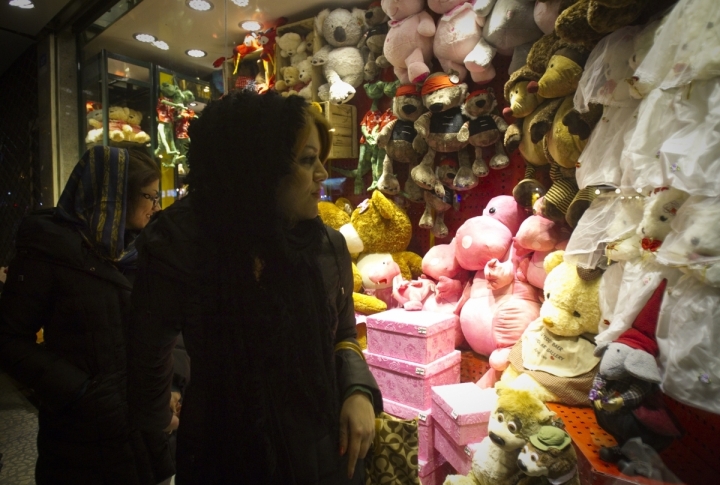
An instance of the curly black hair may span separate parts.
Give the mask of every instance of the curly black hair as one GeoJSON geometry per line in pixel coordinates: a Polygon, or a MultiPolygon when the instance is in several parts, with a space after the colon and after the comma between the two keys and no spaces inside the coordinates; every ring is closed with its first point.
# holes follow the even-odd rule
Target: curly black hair
{"type": "Polygon", "coordinates": [[[236,453],[236,457],[220,460],[229,464],[241,463],[278,479],[283,473],[283,428],[277,424],[277,416],[292,412],[335,429],[338,423],[339,409],[333,355],[333,334],[336,321],[317,261],[318,254],[327,235],[319,218],[301,222],[291,229],[278,211],[277,190],[282,178],[293,173],[297,156],[309,134],[311,124],[315,122],[321,142],[320,159],[327,158],[331,140],[329,125],[300,97],[238,91],[210,103],[189,128],[191,144],[187,159],[191,168],[188,178],[190,199],[214,262],[202,268],[201,280],[215,283],[218,289],[217,302],[202,313],[217,316],[204,321],[205,345],[214,350],[205,353],[219,374],[209,386],[214,431],[222,434],[222,446],[216,453],[236,453]],[[264,453],[255,458],[253,451],[259,444],[264,453]]]}

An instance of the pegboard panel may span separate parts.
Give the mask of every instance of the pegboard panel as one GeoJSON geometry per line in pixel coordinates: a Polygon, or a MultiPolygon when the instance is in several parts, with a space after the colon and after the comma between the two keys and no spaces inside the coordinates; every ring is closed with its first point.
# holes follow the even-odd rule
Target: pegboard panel
{"type": "MultiPolygon", "coordinates": [[[[548,407],[564,421],[566,430],[573,440],[578,456],[578,468],[582,485],[669,485],[667,483],[640,477],[631,477],[621,474],[615,465],[602,461],[599,456],[599,449],[603,446],[607,447],[616,445],[616,440],[598,425],[593,411],[589,408],[574,407],[555,403],[547,403],[548,407]]],[[[687,446],[687,435],[685,439],[677,440],[660,454],[665,465],[686,485],[708,485],[715,482],[719,473],[710,466],[714,461],[709,462],[696,454],[693,448],[687,446]]]]}
{"type": "MultiPolygon", "coordinates": [[[[449,230],[448,237],[441,239],[434,238],[429,230],[419,228],[418,223],[425,209],[424,204],[410,202],[402,197],[395,197],[395,202],[406,210],[413,226],[413,237],[407,249],[423,256],[431,246],[438,244],[449,243],[462,223],[468,219],[482,214],[483,209],[491,198],[500,195],[511,195],[513,187],[524,177],[525,163],[519,151],[509,154],[511,162],[509,166],[501,170],[491,170],[488,176],[480,179],[478,186],[471,190],[459,193],[460,202],[458,211],[451,209],[445,213],[445,222],[449,230]]],[[[483,86],[473,83],[469,76],[465,81],[468,85],[469,91],[489,86],[494,90],[497,101],[499,114],[507,104],[503,96],[504,85],[509,76],[508,69],[511,57],[496,55],[493,62],[497,75],[489,84],[483,86]]],[[[355,206],[371,195],[366,189],[359,195],[354,194],[354,179],[348,177],[332,195],[333,200],[340,196],[345,197],[355,206]]],[[[356,106],[359,120],[371,109],[372,101],[367,96],[363,88],[359,87],[350,103],[356,106]]],[[[355,169],[358,163],[357,159],[337,159],[331,161],[331,168],[355,169]]],[[[402,187],[409,176],[409,165],[396,163],[394,167],[394,171],[402,187]]],[[[391,82],[395,78],[391,67],[382,71],[380,79],[391,82]]],[[[391,108],[391,100],[384,96],[378,103],[379,110],[391,108]]],[[[549,179],[545,170],[540,168],[537,175],[539,180],[547,185],[549,179]]],[[[493,151],[491,146],[483,152],[486,163],[492,157],[493,151]]],[[[372,176],[369,172],[364,178],[364,190],[372,183],[372,176]]],[[[505,118],[508,123],[514,122],[513,118],[505,118]]],[[[331,171],[329,177],[339,177],[331,171]]],[[[442,154],[438,154],[435,161],[439,161],[442,154]]],[[[472,152],[472,147],[465,148],[472,152]]]]}

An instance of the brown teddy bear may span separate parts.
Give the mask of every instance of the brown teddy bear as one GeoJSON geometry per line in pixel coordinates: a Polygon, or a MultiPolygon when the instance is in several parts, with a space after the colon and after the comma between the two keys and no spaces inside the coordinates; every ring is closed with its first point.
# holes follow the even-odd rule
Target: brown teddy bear
{"type": "Polygon", "coordinates": [[[411,170],[411,178],[422,188],[434,190],[439,197],[443,197],[445,191],[443,185],[435,173],[434,164],[436,153],[457,153],[459,165],[453,184],[454,190],[470,190],[478,184],[478,178],[472,171],[468,153],[462,149],[468,145],[469,135],[465,117],[462,113],[461,107],[467,95],[467,85],[463,83],[453,83],[449,75],[442,73],[434,73],[427,78],[423,84],[421,91],[424,106],[430,110],[418,118],[414,125],[418,135],[412,145],[420,152],[424,142],[429,147],[420,164],[411,170]]]}
{"type": "MultiPolygon", "coordinates": [[[[419,139],[417,145],[412,145],[418,134],[413,123],[426,111],[420,92],[415,84],[410,83],[399,86],[396,90],[392,105],[392,112],[395,118],[382,126],[377,138],[377,145],[385,151],[386,155],[383,162],[383,171],[377,183],[377,188],[387,194],[394,195],[399,192],[399,183],[393,172],[393,162],[409,163],[412,170],[417,164],[419,159],[426,152],[427,147],[423,140],[419,139]]],[[[412,194],[420,190],[410,176],[403,187],[408,197],[413,198],[412,194]]]]}
{"type": "MultiPolygon", "coordinates": [[[[580,481],[577,466],[577,456],[570,437],[564,430],[554,426],[542,426],[536,434],[530,436],[528,441],[519,454],[517,462],[521,471],[530,477],[543,477],[542,483],[557,485],[580,485],[580,481]]],[[[524,479],[517,483],[522,485],[539,482],[532,479],[524,479]]]]}
{"type": "Polygon", "coordinates": [[[389,19],[387,15],[382,9],[381,2],[377,1],[370,4],[365,13],[364,23],[367,29],[357,47],[366,52],[366,62],[364,68],[364,77],[365,81],[373,81],[379,74],[381,69],[391,66],[383,55],[383,48],[389,29],[388,23],[389,19]]]}
{"type": "Polygon", "coordinates": [[[488,167],[483,158],[483,147],[495,146],[494,154],[490,161],[490,168],[501,169],[509,166],[509,159],[504,149],[503,140],[508,126],[504,119],[494,113],[497,105],[493,89],[487,88],[471,92],[467,97],[462,107],[462,112],[469,120],[467,124],[470,145],[475,146],[475,158],[472,168],[474,174],[479,177],[487,176],[489,172],[488,167]]]}

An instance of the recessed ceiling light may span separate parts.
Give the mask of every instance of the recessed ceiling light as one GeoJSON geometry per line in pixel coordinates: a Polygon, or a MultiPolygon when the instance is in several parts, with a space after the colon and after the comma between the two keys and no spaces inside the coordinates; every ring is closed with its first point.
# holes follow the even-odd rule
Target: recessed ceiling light
{"type": "Polygon", "coordinates": [[[188,0],[187,5],[192,9],[199,11],[207,11],[213,8],[213,4],[206,0],[188,0]]]}
{"type": "Polygon", "coordinates": [[[162,50],[167,50],[169,49],[169,45],[164,41],[160,40],[157,40],[152,43],[155,47],[156,47],[162,50]]]}
{"type": "Polygon", "coordinates": [[[247,20],[240,23],[240,27],[246,30],[251,31],[256,31],[261,30],[262,26],[259,22],[252,20],[247,20]]]}
{"type": "Polygon", "coordinates": [[[9,3],[10,6],[15,6],[24,9],[33,9],[34,5],[31,0],[11,0],[9,3]]]}
{"type": "Polygon", "coordinates": [[[231,0],[232,2],[233,3],[240,7],[244,7],[248,6],[249,2],[249,0],[231,0]]]}
{"type": "Polygon", "coordinates": [[[152,35],[143,33],[139,33],[134,35],[135,39],[141,42],[147,43],[151,43],[155,41],[157,39],[152,35]]]}
{"type": "Polygon", "coordinates": [[[197,58],[205,57],[207,54],[205,51],[197,49],[190,49],[185,52],[188,56],[192,57],[197,58]]]}

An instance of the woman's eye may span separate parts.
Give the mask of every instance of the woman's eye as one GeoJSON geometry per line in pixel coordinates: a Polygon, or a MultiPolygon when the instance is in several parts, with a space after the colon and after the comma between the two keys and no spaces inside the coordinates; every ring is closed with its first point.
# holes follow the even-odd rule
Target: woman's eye
{"type": "Polygon", "coordinates": [[[316,156],[311,156],[309,157],[305,157],[300,160],[300,163],[304,165],[313,165],[315,162],[317,158],[316,156]]]}

